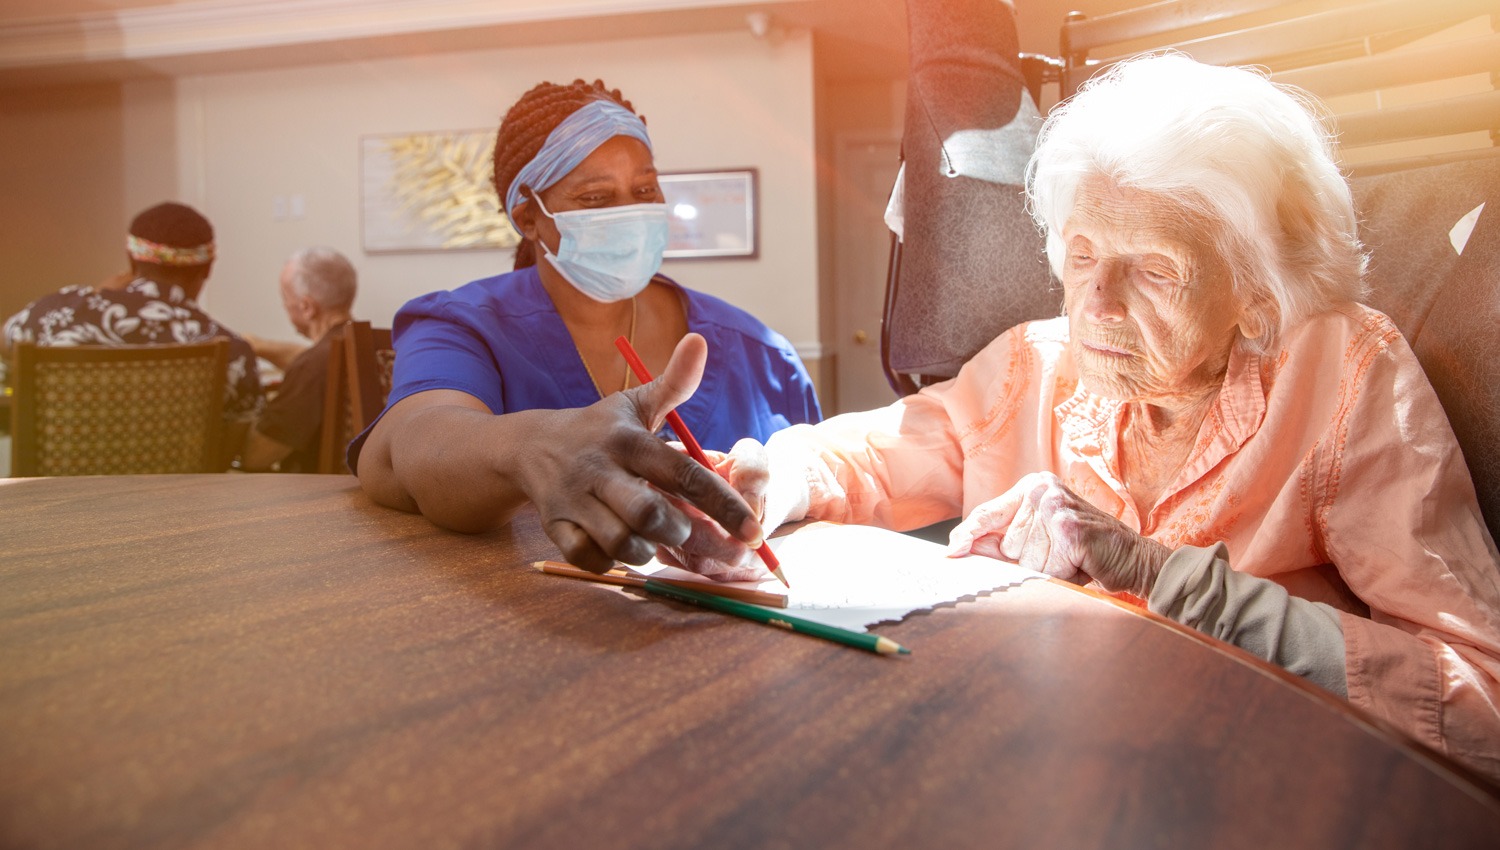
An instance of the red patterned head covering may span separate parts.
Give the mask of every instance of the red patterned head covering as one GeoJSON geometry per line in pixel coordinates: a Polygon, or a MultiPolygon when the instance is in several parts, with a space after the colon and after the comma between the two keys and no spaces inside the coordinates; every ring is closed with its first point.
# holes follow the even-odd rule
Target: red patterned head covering
{"type": "Polygon", "coordinates": [[[139,213],[132,222],[127,239],[127,251],[132,259],[139,262],[178,267],[208,265],[215,257],[214,235],[212,227],[206,218],[189,206],[168,201],[139,213]]]}

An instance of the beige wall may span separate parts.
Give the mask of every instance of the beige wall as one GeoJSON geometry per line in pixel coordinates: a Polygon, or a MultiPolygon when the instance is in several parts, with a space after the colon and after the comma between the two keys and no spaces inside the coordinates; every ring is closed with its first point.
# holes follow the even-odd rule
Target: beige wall
{"type": "MultiPolygon", "coordinates": [[[[510,268],[507,251],[365,256],[359,245],[358,140],[364,134],[492,127],[507,104],[536,81],[596,75],[621,88],[648,117],[663,170],[750,166],[760,168],[761,256],[758,260],[669,261],[665,270],[686,284],[726,298],[764,318],[803,350],[816,376],[827,301],[819,302],[820,250],[814,186],[814,80],[810,37],[794,30],[764,41],[742,32],[462,53],[368,62],[333,62],[286,69],[43,89],[0,90],[0,182],[6,202],[0,223],[0,254],[16,272],[0,283],[0,313],[8,315],[33,297],[69,283],[91,283],[122,268],[121,234],[132,213],[171,197],[200,206],[220,230],[221,258],[203,299],[213,312],[238,329],[274,336],[291,336],[273,289],[280,260],[301,245],[324,242],[348,253],[362,271],[361,315],[384,324],[408,297],[510,268]],[[273,199],[302,195],[307,211],[301,220],[273,221],[273,199]]],[[[838,87],[889,91],[897,102],[904,68],[890,69],[895,81],[819,81],[820,96],[837,103],[849,96],[838,87]]],[[[1051,1],[1021,4],[1023,49],[1056,51],[1039,37],[1027,45],[1028,23],[1061,18],[1067,7],[1051,1]]],[[[884,126],[892,115],[855,117],[884,126]]]]}
{"type": "MultiPolygon", "coordinates": [[[[212,314],[239,330],[271,336],[291,336],[275,290],[276,273],[287,254],[306,244],[328,244],[350,255],[362,275],[356,313],[379,324],[389,324],[398,306],[413,296],[510,269],[511,252],[491,250],[413,254],[364,254],[360,238],[359,152],[361,136],[415,131],[490,128],[515,98],[537,82],[600,77],[623,92],[646,117],[652,132],[658,167],[665,171],[756,166],[760,177],[760,258],[752,260],[668,261],[663,271],[687,285],[724,298],[761,317],[806,352],[817,353],[817,241],[813,176],[813,105],[810,37],[793,32],[769,43],[738,32],[529,49],[460,53],[184,78],[172,87],[130,84],[126,122],[140,142],[130,164],[159,175],[175,171],[178,195],[207,213],[219,232],[219,260],[203,300],[212,314]],[[176,132],[169,156],[151,157],[146,140],[166,104],[174,111],[176,132]],[[306,209],[302,219],[274,220],[275,198],[302,197],[306,209]]],[[[146,202],[142,187],[132,182],[130,203],[146,202]]]]}
{"type": "MultiPolygon", "coordinates": [[[[338,60],[336,46],[316,45],[302,67],[55,88],[0,90],[0,254],[12,271],[0,284],[0,311],[7,315],[32,297],[68,283],[92,283],[122,267],[120,236],[131,213],[167,197],[202,206],[220,230],[221,259],[204,298],[211,310],[237,329],[273,336],[291,335],[273,290],[276,272],[287,253],[309,243],[327,243],[351,255],[363,274],[359,314],[384,325],[408,297],[509,269],[508,251],[365,255],[359,240],[359,142],[367,134],[492,127],[510,101],[538,80],[599,76],[622,89],[648,117],[664,171],[749,166],[760,168],[761,256],[758,260],[669,261],[665,270],[686,284],[726,298],[766,319],[814,361],[831,340],[833,193],[815,194],[815,153],[822,144],[825,184],[838,185],[829,169],[833,142],[842,135],[898,129],[903,67],[874,79],[852,80],[837,67],[814,73],[811,38],[795,29],[761,41],[743,31],[441,54],[373,61],[338,60]],[[306,211],[301,219],[273,220],[274,200],[302,196],[306,211]]],[[[1094,15],[1133,4],[1131,0],[1036,1],[1018,4],[1021,49],[1056,54],[1058,25],[1071,7],[1094,15]]]]}
{"type": "Polygon", "coordinates": [[[38,296],[66,285],[96,282],[125,268],[124,232],[129,219],[123,200],[122,98],[118,84],[103,84],[78,87],[0,90],[0,228],[0,256],[6,272],[0,276],[0,322],[38,296]]]}
{"type": "Polygon", "coordinates": [[[131,81],[121,86],[123,174],[123,205],[130,214],[166,200],[178,200],[177,109],[175,98],[176,85],[173,80],[163,78],[131,81]]]}

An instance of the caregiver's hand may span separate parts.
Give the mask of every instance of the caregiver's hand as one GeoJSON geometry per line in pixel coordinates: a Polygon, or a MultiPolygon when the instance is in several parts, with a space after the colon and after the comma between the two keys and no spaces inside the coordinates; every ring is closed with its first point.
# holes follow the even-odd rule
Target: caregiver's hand
{"type": "MultiPolygon", "coordinates": [[[[657,557],[664,562],[722,581],[757,581],[770,578],[771,574],[751,548],[727,532],[703,512],[679,500],[673,502],[690,519],[691,531],[680,545],[659,547],[657,557]]],[[[747,438],[738,442],[728,454],[705,451],[715,470],[744,501],[764,526],[764,511],[769,480],[769,468],[764,446],[754,439],[747,438]]]]}

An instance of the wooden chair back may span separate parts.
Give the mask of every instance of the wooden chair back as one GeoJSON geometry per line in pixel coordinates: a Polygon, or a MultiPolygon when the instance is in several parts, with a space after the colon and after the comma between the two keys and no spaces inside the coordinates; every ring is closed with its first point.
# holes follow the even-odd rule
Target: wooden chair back
{"type": "Polygon", "coordinates": [[[350,441],[372,423],[383,409],[390,390],[394,359],[390,328],[373,328],[368,321],[351,321],[335,333],[329,360],[319,460],[319,473],[346,474],[345,450],[350,441]]]}
{"type": "Polygon", "coordinates": [[[348,332],[348,323],[332,330],[326,368],[325,389],[321,421],[317,471],[322,474],[342,474],[348,471],[344,461],[344,448],[354,436],[351,423],[347,371],[344,354],[344,339],[348,332]]]}
{"type": "Polygon", "coordinates": [[[229,342],[221,338],[201,343],[141,346],[46,347],[20,342],[15,348],[11,377],[13,383],[11,476],[15,477],[223,472],[224,408],[229,342]]]}
{"type": "Polygon", "coordinates": [[[395,356],[390,328],[373,328],[368,321],[351,322],[344,343],[345,362],[348,372],[351,415],[353,433],[358,434],[374,422],[384,408],[391,387],[395,356]]]}

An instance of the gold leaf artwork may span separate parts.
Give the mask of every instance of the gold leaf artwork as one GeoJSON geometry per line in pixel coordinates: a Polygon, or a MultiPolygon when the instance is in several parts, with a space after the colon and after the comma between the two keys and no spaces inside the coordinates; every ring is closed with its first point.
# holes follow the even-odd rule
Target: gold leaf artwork
{"type": "Polygon", "coordinates": [[[511,247],[519,243],[519,236],[503,211],[492,185],[494,132],[456,132],[452,133],[421,133],[387,139],[384,147],[393,166],[390,191],[401,207],[415,215],[440,237],[444,248],[511,247]]]}

